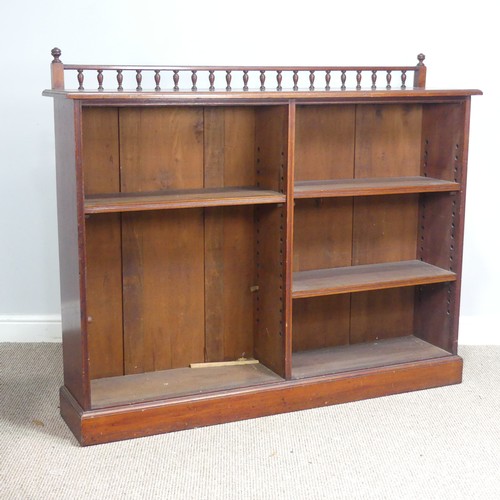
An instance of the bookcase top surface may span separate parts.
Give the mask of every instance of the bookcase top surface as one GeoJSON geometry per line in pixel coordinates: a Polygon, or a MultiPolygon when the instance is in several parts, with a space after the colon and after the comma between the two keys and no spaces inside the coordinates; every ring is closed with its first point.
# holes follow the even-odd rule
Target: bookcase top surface
{"type": "Polygon", "coordinates": [[[176,91],[149,91],[135,92],[84,90],[58,90],[48,89],[43,92],[44,96],[84,101],[88,103],[94,102],[103,104],[108,103],[134,103],[138,104],[155,103],[201,104],[208,103],[220,104],[227,103],[253,102],[258,103],[285,103],[290,100],[307,103],[322,102],[384,101],[416,100],[420,101],[431,100],[453,100],[476,95],[482,95],[482,91],[475,89],[431,89],[413,88],[415,89],[375,90],[357,90],[301,91],[247,91],[243,92],[213,91],[182,92],[176,91]]]}

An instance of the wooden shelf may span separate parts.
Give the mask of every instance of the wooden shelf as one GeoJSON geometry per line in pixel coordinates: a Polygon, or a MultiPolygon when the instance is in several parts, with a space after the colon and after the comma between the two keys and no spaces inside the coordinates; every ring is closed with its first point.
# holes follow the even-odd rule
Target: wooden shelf
{"type": "Polygon", "coordinates": [[[92,408],[98,408],[178,397],[279,382],[284,380],[259,362],[258,364],[197,368],[183,368],[97,379],[91,381],[91,396],[92,408]]]}
{"type": "Polygon", "coordinates": [[[361,196],[397,194],[435,192],[450,192],[460,190],[460,185],[455,182],[420,176],[411,176],[409,177],[389,177],[346,179],[303,181],[299,181],[295,183],[294,198],[305,198],[334,197],[361,196]]]}
{"type": "Polygon", "coordinates": [[[456,280],[456,274],[418,260],[405,261],[324,269],[297,272],[293,273],[293,279],[292,298],[302,298],[374,290],[452,281],[456,280]]]}
{"type": "Polygon", "coordinates": [[[152,192],[107,194],[87,196],[85,200],[85,214],[120,212],[141,211],[201,207],[231,206],[261,204],[284,203],[286,199],[285,195],[275,191],[263,190],[257,188],[232,187],[228,188],[219,188],[163,191],[152,192]]]}
{"type": "Polygon", "coordinates": [[[292,357],[292,378],[297,379],[371,368],[414,362],[450,356],[450,353],[425,341],[413,336],[406,336],[365,343],[332,347],[307,351],[295,352],[292,357]]]}

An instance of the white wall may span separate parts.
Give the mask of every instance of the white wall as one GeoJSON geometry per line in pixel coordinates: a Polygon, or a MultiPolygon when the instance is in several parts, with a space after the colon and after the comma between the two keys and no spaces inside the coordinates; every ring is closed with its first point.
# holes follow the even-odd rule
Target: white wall
{"type": "Polygon", "coordinates": [[[497,189],[500,179],[499,156],[496,152],[500,101],[494,87],[499,81],[499,66],[496,62],[499,37],[491,2],[484,0],[474,2],[426,0],[410,3],[399,0],[343,2],[322,1],[297,3],[262,0],[252,2],[208,1],[172,1],[88,0],[84,2],[69,0],[28,1],[24,2],[2,2],[0,6],[0,35],[3,71],[0,77],[0,159],[0,340],[59,339],[59,299],[52,101],[41,97],[41,91],[49,86],[50,49],[56,45],[63,50],[62,60],[67,63],[178,64],[294,64],[298,65],[331,64],[415,64],[418,52],[427,54],[428,88],[481,88],[486,95],[473,99],[469,164],[470,171],[467,208],[462,309],[462,341],[469,343],[500,343],[498,284],[500,280],[499,266],[495,266],[498,219],[497,189]]]}

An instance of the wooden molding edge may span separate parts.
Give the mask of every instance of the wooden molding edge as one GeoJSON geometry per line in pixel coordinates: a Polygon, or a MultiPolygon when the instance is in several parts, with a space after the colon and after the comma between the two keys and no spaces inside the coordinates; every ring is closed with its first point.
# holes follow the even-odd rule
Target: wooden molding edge
{"type": "Polygon", "coordinates": [[[264,386],[207,394],[191,398],[181,398],[88,411],[83,411],[65,387],[61,388],[61,415],[82,446],[98,444],[223,423],[349,402],[424,389],[456,384],[462,381],[463,362],[459,356],[450,355],[446,357],[373,369],[285,382],[264,386]]]}

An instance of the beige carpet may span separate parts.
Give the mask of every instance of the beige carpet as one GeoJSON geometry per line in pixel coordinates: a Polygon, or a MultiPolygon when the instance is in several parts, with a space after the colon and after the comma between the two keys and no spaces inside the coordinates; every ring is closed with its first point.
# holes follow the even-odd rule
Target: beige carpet
{"type": "Polygon", "coordinates": [[[58,388],[61,382],[61,352],[58,344],[0,344],[0,499],[116,499],[368,499],[500,499],[500,347],[463,347],[460,352],[465,361],[464,383],[460,385],[318,409],[80,449],[58,414],[58,388]]]}

